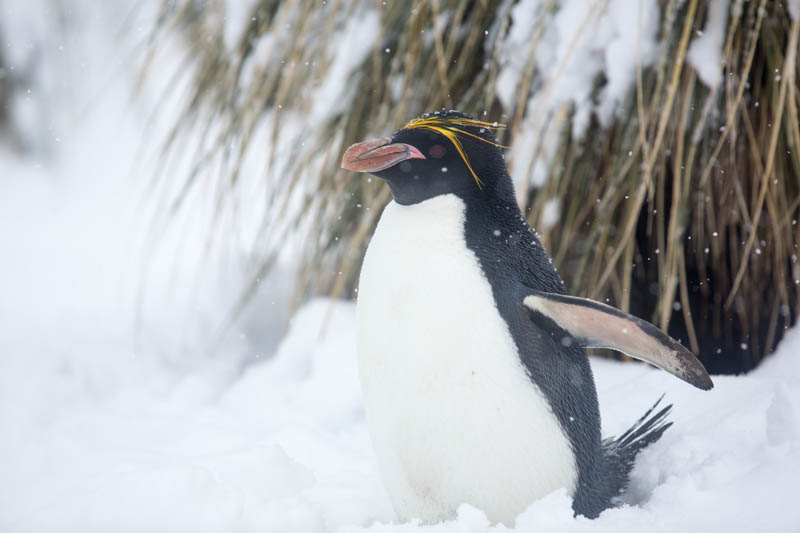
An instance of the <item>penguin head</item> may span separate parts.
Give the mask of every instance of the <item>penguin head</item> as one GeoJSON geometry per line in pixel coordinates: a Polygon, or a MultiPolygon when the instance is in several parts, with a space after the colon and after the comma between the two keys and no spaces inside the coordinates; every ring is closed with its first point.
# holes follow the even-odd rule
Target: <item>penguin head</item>
{"type": "Polygon", "coordinates": [[[409,122],[390,137],[358,143],[350,147],[343,156],[342,168],[369,173],[386,181],[397,203],[405,205],[415,204],[442,194],[455,194],[462,197],[479,196],[487,199],[499,196],[513,199],[513,186],[507,172],[501,145],[496,140],[495,133],[502,125],[480,121],[458,111],[442,111],[425,114],[409,122]]]}

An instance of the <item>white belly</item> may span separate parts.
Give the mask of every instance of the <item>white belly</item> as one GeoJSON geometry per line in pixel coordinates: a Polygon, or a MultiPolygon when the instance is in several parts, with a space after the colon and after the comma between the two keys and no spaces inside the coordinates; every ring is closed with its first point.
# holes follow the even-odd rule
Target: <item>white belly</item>
{"type": "Polygon", "coordinates": [[[451,194],[410,206],[388,205],[371,240],[361,272],[358,297],[358,356],[368,422],[381,472],[400,519],[420,518],[428,523],[452,517],[460,503],[470,503],[486,512],[490,520],[513,525],[514,518],[533,501],[562,486],[573,493],[577,477],[574,457],[568,440],[540,390],[530,380],[518,356],[511,334],[496,308],[490,286],[463,237],[464,203],[451,194]]]}

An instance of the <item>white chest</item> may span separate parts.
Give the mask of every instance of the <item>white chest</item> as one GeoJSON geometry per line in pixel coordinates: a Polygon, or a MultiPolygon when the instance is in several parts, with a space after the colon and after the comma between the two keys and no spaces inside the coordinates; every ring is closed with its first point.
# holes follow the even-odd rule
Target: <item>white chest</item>
{"type": "Polygon", "coordinates": [[[419,518],[430,523],[453,516],[460,503],[469,503],[484,510],[491,520],[512,524],[515,517],[536,499],[562,486],[573,492],[577,476],[574,458],[568,441],[540,390],[528,379],[507,326],[497,310],[491,288],[463,237],[464,203],[456,197],[448,194],[409,207],[391,203],[385,210],[369,246],[361,272],[358,302],[358,355],[368,421],[380,469],[400,519],[419,518]]]}

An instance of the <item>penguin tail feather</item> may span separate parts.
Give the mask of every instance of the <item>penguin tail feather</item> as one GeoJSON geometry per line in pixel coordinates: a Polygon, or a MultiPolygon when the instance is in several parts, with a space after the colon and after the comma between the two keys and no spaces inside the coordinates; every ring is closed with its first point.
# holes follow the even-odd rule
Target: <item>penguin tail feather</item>
{"type": "Polygon", "coordinates": [[[672,423],[666,420],[673,405],[668,405],[655,412],[664,398],[663,394],[629,429],[619,436],[607,438],[602,442],[603,460],[597,471],[593,482],[580,484],[574,496],[573,509],[576,515],[582,515],[588,518],[596,518],[605,509],[621,502],[620,497],[627,487],[630,473],[638,453],[651,444],[657,441],[672,423]]]}
{"type": "Polygon", "coordinates": [[[673,423],[666,420],[672,409],[672,404],[665,406],[653,415],[653,413],[664,398],[663,394],[630,428],[618,437],[614,437],[604,440],[603,446],[607,455],[617,459],[617,468],[623,469],[623,479],[627,480],[627,475],[632,468],[638,453],[651,444],[659,440],[663,434],[673,423]]]}

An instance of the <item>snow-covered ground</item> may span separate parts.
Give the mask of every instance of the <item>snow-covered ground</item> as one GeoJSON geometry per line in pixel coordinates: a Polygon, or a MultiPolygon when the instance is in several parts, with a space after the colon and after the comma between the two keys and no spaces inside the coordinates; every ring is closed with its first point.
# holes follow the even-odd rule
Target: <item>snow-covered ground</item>
{"type": "MultiPolygon", "coordinates": [[[[207,246],[208,219],[187,217],[159,226],[147,184],[153,170],[150,139],[148,93],[135,102],[129,99],[135,71],[109,43],[117,29],[85,7],[74,15],[84,25],[62,43],[65,61],[49,97],[60,116],[50,125],[49,155],[20,156],[0,150],[0,532],[363,531],[503,531],[487,523],[481,511],[465,506],[455,521],[432,526],[398,524],[380,480],[365,424],[355,362],[354,307],[351,302],[316,300],[300,309],[285,332],[287,276],[266,282],[251,311],[209,352],[244,280],[236,246],[207,246]]],[[[800,471],[800,329],[789,333],[776,354],[748,377],[715,377],[716,389],[706,394],[647,366],[594,360],[606,435],[621,432],[663,392],[674,405],[673,427],[639,458],[624,507],[609,510],[593,521],[572,517],[568,495],[557,492],[534,504],[518,518],[517,529],[543,531],[800,531],[800,511],[794,484],[800,471]]],[[[200,191],[194,201],[203,203],[214,191],[200,191]]],[[[139,39],[148,26],[132,24],[139,39]]]]}
{"type": "MultiPolygon", "coordinates": [[[[93,311],[77,301],[73,314],[79,317],[65,324],[40,324],[30,316],[3,313],[0,368],[0,471],[0,531],[362,531],[415,531],[420,525],[397,523],[380,481],[365,425],[355,362],[353,303],[317,299],[298,311],[273,359],[248,366],[240,375],[223,380],[196,370],[180,373],[129,353],[128,336],[106,329],[102,310],[93,311]]],[[[573,531],[796,531],[800,523],[796,484],[800,462],[800,330],[791,331],[775,356],[747,377],[717,377],[713,392],[700,392],[662,372],[640,365],[593,360],[606,434],[622,432],[663,391],[674,405],[673,426],[658,443],[640,455],[624,507],[608,510],[594,521],[572,517],[569,497],[561,491],[533,504],[517,521],[518,530],[573,531]]],[[[501,525],[493,529],[479,510],[464,505],[456,521],[423,528],[430,531],[504,531],[501,525]]]]}

